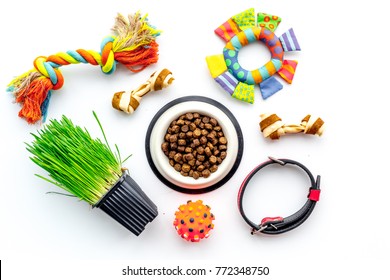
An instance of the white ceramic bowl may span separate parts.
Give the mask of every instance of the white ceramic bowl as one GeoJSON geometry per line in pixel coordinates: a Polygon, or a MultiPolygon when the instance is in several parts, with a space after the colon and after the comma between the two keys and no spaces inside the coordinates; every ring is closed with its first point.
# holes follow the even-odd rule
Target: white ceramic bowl
{"type": "Polygon", "coordinates": [[[146,150],[149,163],[157,176],[168,186],[179,191],[190,193],[200,193],[209,191],[217,188],[224,184],[233,175],[239,164],[242,156],[243,144],[242,133],[237,121],[227,108],[214,100],[205,97],[197,96],[189,96],[174,100],[166,105],[156,114],[149,127],[146,139],[146,150]],[[163,152],[161,148],[166,132],[172,121],[177,119],[186,112],[196,112],[216,119],[221,127],[227,140],[227,156],[218,167],[217,171],[213,173],[207,178],[202,177],[195,179],[189,176],[185,177],[178,172],[169,164],[169,160],[163,152]]]}

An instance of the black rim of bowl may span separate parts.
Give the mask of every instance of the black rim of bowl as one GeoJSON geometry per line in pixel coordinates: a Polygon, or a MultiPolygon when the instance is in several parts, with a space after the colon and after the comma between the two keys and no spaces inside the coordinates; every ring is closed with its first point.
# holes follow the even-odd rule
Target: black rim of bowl
{"type": "Polygon", "coordinates": [[[227,107],[217,101],[213,99],[202,96],[188,96],[184,97],[178,98],[168,103],[161,108],[156,114],[149,125],[146,135],[145,143],[145,147],[147,159],[150,166],[152,170],[159,180],[167,186],[174,190],[184,193],[191,194],[199,194],[209,192],[214,190],[220,187],[226,183],[234,174],[238,168],[240,164],[242,158],[244,145],[242,132],[238,122],[234,116],[227,107]],[[168,180],[163,176],[161,174],[156,167],[151,156],[150,147],[150,140],[151,134],[156,123],[163,113],[170,108],[180,103],[188,102],[189,101],[195,101],[204,102],[212,105],[218,108],[225,113],[225,114],[230,120],[235,128],[237,135],[238,139],[238,150],[237,157],[231,169],[228,174],[219,181],[214,184],[204,188],[196,189],[191,189],[180,186],[174,184],[168,180]]]}

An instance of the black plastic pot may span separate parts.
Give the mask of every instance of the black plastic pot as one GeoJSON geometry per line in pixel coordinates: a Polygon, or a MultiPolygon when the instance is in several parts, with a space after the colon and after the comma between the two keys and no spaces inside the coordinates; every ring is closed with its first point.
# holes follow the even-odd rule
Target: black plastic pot
{"type": "Polygon", "coordinates": [[[158,215],[157,206],[149,199],[136,182],[132,179],[128,173],[124,172],[120,179],[116,183],[98,203],[94,207],[100,208],[102,210],[121,224],[137,236],[144,230],[146,225],[154,219],[158,215]]]}

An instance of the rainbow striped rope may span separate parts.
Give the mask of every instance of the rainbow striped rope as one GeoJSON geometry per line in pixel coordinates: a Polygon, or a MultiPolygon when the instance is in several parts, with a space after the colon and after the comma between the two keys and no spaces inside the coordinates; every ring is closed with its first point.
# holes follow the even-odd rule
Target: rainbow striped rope
{"type": "Polygon", "coordinates": [[[99,65],[103,73],[108,74],[112,74],[116,69],[116,64],[120,63],[127,67],[131,72],[139,72],[151,64],[156,63],[158,59],[158,45],[155,41],[156,37],[160,35],[160,31],[148,23],[147,15],[141,17],[138,12],[133,15],[129,15],[127,19],[120,14],[116,18],[115,24],[113,28],[114,35],[108,36],[102,40],[100,52],[90,50],[78,49],[74,51],[61,52],[47,57],[40,56],[35,59],[33,64],[34,68],[14,79],[8,86],[7,91],[14,94],[16,102],[22,105],[22,109],[19,112],[19,116],[26,119],[28,123],[35,123],[40,120],[46,121],[48,105],[52,94],[52,90],[60,89],[64,83],[64,79],[59,69],[61,66],[81,63],[95,65],[99,65]]]}

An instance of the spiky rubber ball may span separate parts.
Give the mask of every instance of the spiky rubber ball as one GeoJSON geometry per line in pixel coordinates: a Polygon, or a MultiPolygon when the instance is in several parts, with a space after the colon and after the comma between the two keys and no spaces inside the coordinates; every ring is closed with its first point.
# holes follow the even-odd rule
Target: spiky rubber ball
{"type": "Polygon", "coordinates": [[[175,212],[175,219],[173,223],[178,234],[185,240],[195,242],[199,242],[201,239],[208,238],[210,234],[210,232],[214,227],[213,220],[215,219],[214,215],[210,211],[210,206],[204,205],[202,200],[197,200],[195,203],[190,200],[186,202],[188,203],[179,206],[178,211],[175,212]]]}

